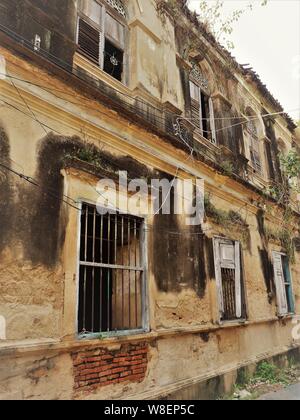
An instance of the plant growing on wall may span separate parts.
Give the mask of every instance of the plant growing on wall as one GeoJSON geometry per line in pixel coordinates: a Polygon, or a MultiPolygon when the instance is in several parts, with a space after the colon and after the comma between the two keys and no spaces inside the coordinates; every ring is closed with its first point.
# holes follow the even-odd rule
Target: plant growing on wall
{"type": "Polygon", "coordinates": [[[228,211],[223,210],[219,209],[212,203],[210,194],[206,194],[204,199],[205,213],[206,217],[210,219],[213,223],[219,226],[227,231],[231,234],[233,230],[239,233],[243,242],[247,242],[249,239],[249,226],[246,221],[239,213],[232,210],[228,211]]]}
{"type": "MultiPolygon", "coordinates": [[[[192,8],[195,10],[194,15],[195,20],[202,24],[205,30],[214,36],[217,41],[229,49],[233,49],[234,45],[231,39],[235,24],[239,21],[244,14],[252,10],[258,3],[257,1],[249,1],[244,7],[233,10],[229,16],[225,16],[224,8],[225,0],[157,0],[157,9],[161,12],[167,8],[168,12],[174,17],[174,21],[177,23],[183,8],[192,8]]],[[[267,6],[268,0],[261,0],[259,4],[263,6],[267,6]]]]}
{"type": "Polygon", "coordinates": [[[300,156],[296,149],[292,149],[289,153],[279,155],[282,178],[281,182],[273,182],[273,184],[266,193],[265,197],[266,203],[270,195],[283,209],[283,214],[281,226],[280,225],[276,231],[269,230],[266,234],[268,240],[274,240],[280,243],[285,250],[292,263],[294,260],[294,239],[297,234],[297,231],[293,205],[291,201],[292,196],[300,191],[299,185],[300,173],[300,156]]]}

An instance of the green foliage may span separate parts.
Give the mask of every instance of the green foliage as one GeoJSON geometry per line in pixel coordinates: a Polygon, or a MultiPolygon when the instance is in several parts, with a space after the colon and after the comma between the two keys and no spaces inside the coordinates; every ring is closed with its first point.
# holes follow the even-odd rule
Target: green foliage
{"type": "Polygon", "coordinates": [[[84,148],[79,149],[76,155],[76,156],[78,159],[88,163],[92,164],[96,166],[101,166],[101,160],[98,153],[91,147],[87,146],[84,148]]]}
{"type": "MultiPolygon", "coordinates": [[[[253,10],[254,5],[260,4],[262,6],[266,6],[269,0],[261,0],[259,4],[256,0],[249,0],[249,3],[245,7],[234,10],[229,16],[225,17],[224,6],[226,0],[198,0],[198,2],[193,1],[193,9],[195,9],[195,18],[204,25],[207,31],[214,35],[217,41],[225,46],[229,49],[233,49],[234,45],[230,37],[232,34],[234,29],[234,25],[238,22],[245,13],[253,10]]],[[[192,5],[190,0],[183,1],[181,0],[156,0],[158,11],[163,18],[164,14],[164,8],[166,7],[168,11],[173,17],[176,23],[182,12],[182,8],[187,5],[192,5]]],[[[190,44],[190,39],[186,39],[187,44],[190,44]]]]}
{"type": "Polygon", "coordinates": [[[293,149],[286,155],[281,154],[280,157],[281,168],[283,173],[289,180],[293,178],[298,178],[300,175],[300,156],[296,150],[294,149],[293,149]]]}
{"type": "Polygon", "coordinates": [[[268,362],[263,362],[258,365],[258,367],[256,373],[254,377],[251,381],[252,383],[263,382],[271,384],[288,384],[289,382],[286,373],[278,368],[278,367],[268,362]]]}
{"type": "Polygon", "coordinates": [[[266,239],[269,241],[274,241],[280,244],[285,251],[291,263],[295,263],[295,247],[293,237],[294,239],[294,233],[292,229],[287,227],[282,227],[277,230],[273,230],[270,228],[265,228],[266,239]]]}
{"type": "Polygon", "coordinates": [[[204,200],[205,212],[206,216],[212,220],[216,224],[222,227],[222,228],[230,230],[235,229],[240,232],[242,237],[242,241],[246,242],[249,238],[249,226],[239,213],[231,210],[227,212],[223,210],[217,209],[211,201],[210,195],[206,194],[204,200]]]}
{"type": "MultiPolygon", "coordinates": [[[[197,10],[201,11],[198,18],[215,37],[218,41],[224,45],[229,49],[233,49],[234,45],[230,37],[232,34],[234,29],[234,25],[238,22],[245,13],[253,10],[254,6],[257,2],[250,1],[245,7],[234,10],[228,17],[224,17],[224,8],[225,0],[217,0],[213,1],[209,0],[199,0],[197,10]]],[[[260,2],[261,6],[266,6],[269,0],[264,0],[260,2]]]]}
{"type": "Polygon", "coordinates": [[[220,164],[220,165],[225,175],[230,176],[234,173],[234,167],[232,163],[233,162],[228,161],[225,161],[220,164]]]}

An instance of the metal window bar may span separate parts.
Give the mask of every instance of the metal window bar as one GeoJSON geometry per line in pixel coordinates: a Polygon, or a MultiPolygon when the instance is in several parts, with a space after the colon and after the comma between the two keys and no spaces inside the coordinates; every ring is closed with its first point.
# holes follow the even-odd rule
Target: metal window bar
{"type": "Polygon", "coordinates": [[[236,305],[235,282],[235,269],[221,268],[222,280],[223,295],[224,303],[224,313],[223,320],[225,321],[236,320],[236,305]]]}
{"type": "Polygon", "coordinates": [[[83,204],[82,208],[81,223],[80,254],[79,287],[78,333],[84,335],[102,333],[122,332],[143,329],[143,316],[144,300],[143,296],[144,286],[144,273],[142,249],[141,243],[143,223],[142,219],[128,215],[124,216],[118,213],[102,215],[98,213],[96,207],[88,204],[83,204]]]}

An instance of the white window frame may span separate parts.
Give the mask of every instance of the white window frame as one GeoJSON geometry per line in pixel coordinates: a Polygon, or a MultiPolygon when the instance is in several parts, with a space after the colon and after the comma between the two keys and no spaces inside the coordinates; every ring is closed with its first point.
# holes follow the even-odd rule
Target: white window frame
{"type": "Polygon", "coordinates": [[[204,89],[200,87],[198,83],[197,83],[192,77],[189,84],[192,104],[197,102],[199,106],[199,118],[200,132],[202,137],[205,137],[204,133],[203,124],[203,119],[202,100],[201,96],[203,94],[207,96],[209,100],[209,119],[211,131],[211,139],[212,140],[206,139],[212,143],[212,144],[217,145],[216,126],[215,124],[214,109],[213,101],[210,94],[204,89]],[[198,96],[199,100],[194,99],[192,95],[192,88],[195,88],[194,87],[199,90],[198,91],[198,96]],[[193,87],[191,86],[194,85],[193,87]]]}
{"type": "Polygon", "coordinates": [[[231,321],[224,320],[225,310],[223,290],[222,277],[222,268],[235,270],[235,295],[236,317],[235,321],[242,321],[246,319],[243,316],[242,300],[243,284],[242,268],[241,251],[241,247],[240,243],[241,242],[219,237],[215,237],[213,240],[214,256],[215,274],[218,297],[219,317],[219,322],[232,322],[235,320],[231,321]],[[234,253],[234,259],[227,259],[222,257],[221,250],[221,245],[225,246],[227,245],[233,247],[234,253]]]}

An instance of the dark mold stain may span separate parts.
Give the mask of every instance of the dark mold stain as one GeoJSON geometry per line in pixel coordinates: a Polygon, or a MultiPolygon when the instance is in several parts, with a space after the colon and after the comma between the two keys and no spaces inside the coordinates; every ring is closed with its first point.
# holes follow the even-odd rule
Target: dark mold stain
{"type": "Polygon", "coordinates": [[[77,22],[76,2],[73,0],[53,0],[49,1],[45,0],[11,0],[2,2],[0,10],[0,22],[17,33],[30,43],[35,39],[37,33],[41,39],[41,54],[45,51],[56,57],[67,65],[71,66],[76,48],[74,35],[77,22]]]}
{"type": "Polygon", "coordinates": [[[30,206],[31,210],[29,225],[30,240],[26,247],[26,256],[35,264],[42,264],[51,267],[57,263],[60,251],[64,240],[65,228],[65,220],[61,213],[63,196],[64,192],[63,177],[60,172],[64,165],[64,158],[66,154],[70,154],[80,147],[80,140],[77,138],[65,138],[50,134],[41,141],[38,159],[38,166],[35,178],[39,181],[40,188],[31,188],[30,193],[32,201],[30,206]]]}
{"type": "MultiPolygon", "coordinates": [[[[193,288],[202,299],[205,295],[207,279],[205,251],[205,241],[201,226],[185,226],[182,230],[177,217],[171,207],[171,215],[158,214],[154,216],[153,229],[153,270],[157,284],[160,290],[166,292],[179,292],[185,288],[193,288]]],[[[173,202],[173,193],[170,201],[173,202]]]]}
{"type": "MultiPolygon", "coordinates": [[[[13,207],[12,203],[13,197],[10,183],[11,175],[10,171],[0,166],[0,195],[1,199],[0,204],[0,253],[8,243],[11,236],[11,232],[13,212],[13,207]]],[[[4,130],[0,127],[0,164],[4,165],[11,169],[9,140],[4,130]]]]}
{"type": "Polygon", "coordinates": [[[208,273],[209,277],[211,280],[215,279],[215,271],[214,258],[213,239],[205,236],[204,238],[206,251],[208,267],[208,273]]]}
{"type": "Polygon", "coordinates": [[[269,303],[272,304],[272,293],[275,288],[274,284],[273,265],[272,261],[269,254],[268,240],[266,234],[265,229],[265,225],[264,214],[263,210],[259,210],[257,214],[257,218],[258,230],[261,237],[262,243],[262,249],[258,248],[258,251],[260,256],[261,266],[264,274],[264,278],[269,298],[269,303]]]}
{"type": "Polygon", "coordinates": [[[58,263],[64,242],[67,222],[67,208],[62,206],[64,198],[64,185],[61,170],[67,166],[72,166],[72,159],[79,156],[86,158],[86,162],[82,161],[83,166],[86,163],[95,170],[95,174],[100,175],[102,171],[115,174],[119,170],[128,170],[129,176],[136,177],[148,176],[149,170],[129,156],[119,158],[90,145],[86,144],[77,137],[70,138],[49,134],[41,142],[38,155],[38,167],[35,177],[38,181],[40,188],[32,187],[25,189],[23,201],[27,203],[26,207],[30,208],[27,227],[24,231],[25,237],[24,245],[26,257],[36,264],[43,264],[49,267],[53,267],[58,263]]]}
{"type": "Polygon", "coordinates": [[[203,341],[206,343],[208,343],[210,339],[210,333],[200,333],[200,337],[202,340],[203,341]]]}

